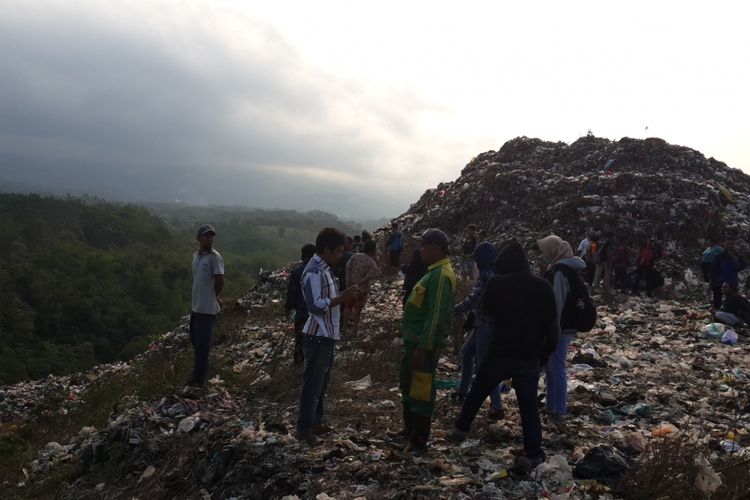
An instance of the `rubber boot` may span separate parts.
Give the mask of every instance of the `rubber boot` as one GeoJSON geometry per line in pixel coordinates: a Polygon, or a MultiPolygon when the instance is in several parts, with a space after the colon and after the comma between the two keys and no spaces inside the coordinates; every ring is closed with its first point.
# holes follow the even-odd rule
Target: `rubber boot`
{"type": "Polygon", "coordinates": [[[402,404],[403,419],[404,423],[404,427],[401,431],[395,432],[388,432],[387,434],[389,438],[395,441],[405,441],[409,439],[412,434],[413,430],[413,416],[414,416],[405,404],[402,404]]]}
{"type": "Polygon", "coordinates": [[[423,455],[427,450],[427,444],[429,439],[431,428],[431,419],[432,418],[414,414],[413,417],[413,425],[410,440],[410,449],[417,455],[423,455]]]}

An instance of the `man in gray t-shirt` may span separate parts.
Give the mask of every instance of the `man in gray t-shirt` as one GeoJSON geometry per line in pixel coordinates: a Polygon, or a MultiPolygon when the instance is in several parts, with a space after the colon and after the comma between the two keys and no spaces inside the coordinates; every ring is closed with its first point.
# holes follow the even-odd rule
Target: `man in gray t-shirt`
{"type": "Polygon", "coordinates": [[[221,307],[220,294],[224,285],[224,263],[222,257],[213,247],[213,243],[216,233],[212,225],[206,224],[199,228],[197,238],[200,248],[194,253],[192,261],[192,303],[190,319],[190,339],[195,351],[195,359],[193,375],[188,385],[199,386],[205,383],[208,369],[213,327],[221,307]]]}

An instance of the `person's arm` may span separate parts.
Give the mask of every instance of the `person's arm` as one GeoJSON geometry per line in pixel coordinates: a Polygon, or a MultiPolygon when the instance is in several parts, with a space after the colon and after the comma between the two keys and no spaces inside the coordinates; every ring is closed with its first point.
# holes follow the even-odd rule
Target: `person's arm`
{"type": "Polygon", "coordinates": [[[218,300],[221,301],[220,296],[221,292],[223,289],[225,281],[224,280],[224,265],[223,258],[217,254],[212,255],[211,264],[212,268],[211,270],[214,277],[214,288],[215,294],[218,300]]]}
{"type": "Polygon", "coordinates": [[[445,276],[441,273],[437,273],[428,286],[427,295],[425,298],[427,308],[425,316],[426,320],[419,339],[419,349],[429,350],[430,351],[434,350],[438,339],[446,335],[446,325],[451,323],[449,316],[452,315],[453,286],[449,278],[445,276]]]}
{"type": "Polygon", "coordinates": [[[457,314],[464,314],[475,308],[479,305],[480,300],[485,287],[485,282],[480,279],[476,283],[469,295],[468,295],[459,303],[454,306],[454,312],[457,314]]]}
{"type": "Polygon", "coordinates": [[[561,317],[561,314],[566,302],[568,294],[570,290],[570,286],[567,279],[562,271],[559,270],[555,272],[553,282],[553,289],[557,312],[558,324],[561,317]]]}
{"type": "Polygon", "coordinates": [[[287,293],[286,297],[285,310],[288,312],[296,308],[295,300],[296,292],[299,286],[298,280],[295,279],[295,272],[292,272],[290,275],[287,288],[287,293]]]}
{"type": "Polygon", "coordinates": [[[322,297],[321,275],[316,272],[309,272],[303,276],[302,285],[303,295],[309,313],[313,315],[322,316],[326,314],[329,309],[351,299],[358,289],[356,286],[349,287],[338,296],[333,298],[326,298],[322,297]]]}

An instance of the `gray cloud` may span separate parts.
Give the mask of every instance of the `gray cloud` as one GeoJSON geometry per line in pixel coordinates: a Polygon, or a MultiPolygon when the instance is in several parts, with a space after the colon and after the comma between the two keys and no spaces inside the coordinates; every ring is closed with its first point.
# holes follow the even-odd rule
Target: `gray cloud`
{"type": "Polygon", "coordinates": [[[423,152],[410,150],[409,143],[413,135],[412,118],[428,108],[416,98],[395,92],[373,98],[367,89],[307,66],[277,31],[250,19],[231,19],[231,15],[194,9],[176,14],[133,2],[107,12],[104,4],[23,2],[11,9],[0,7],[0,152],[0,179],[142,201],[179,199],[195,203],[237,203],[255,206],[329,210],[351,216],[393,215],[406,208],[422,188],[413,182],[417,174],[407,168],[422,161],[423,152]],[[398,154],[405,155],[400,167],[386,164],[398,154]],[[235,44],[232,33],[248,34],[235,44]]]}

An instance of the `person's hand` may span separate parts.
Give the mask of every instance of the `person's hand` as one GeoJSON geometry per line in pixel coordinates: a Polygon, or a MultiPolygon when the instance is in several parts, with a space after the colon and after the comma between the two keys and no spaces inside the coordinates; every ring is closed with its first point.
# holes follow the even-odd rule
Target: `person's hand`
{"type": "Polygon", "coordinates": [[[412,356],[412,370],[419,371],[425,371],[425,365],[427,358],[428,351],[420,348],[415,350],[412,356]]]}
{"type": "Polygon", "coordinates": [[[353,286],[348,287],[344,290],[342,294],[342,298],[344,301],[348,301],[356,297],[356,296],[359,292],[360,291],[358,286],[357,285],[353,285],[353,286]]]}
{"type": "Polygon", "coordinates": [[[217,296],[217,301],[220,307],[223,308],[224,306],[224,301],[222,297],[221,296],[217,296]]]}

